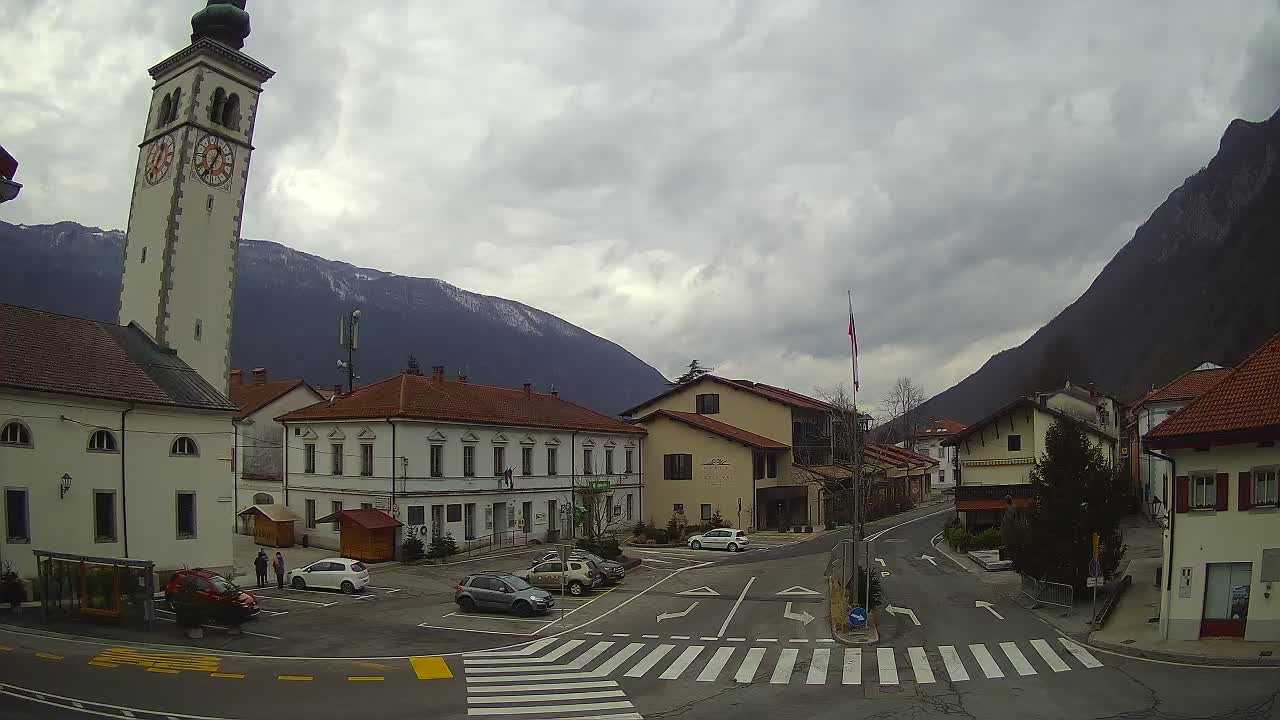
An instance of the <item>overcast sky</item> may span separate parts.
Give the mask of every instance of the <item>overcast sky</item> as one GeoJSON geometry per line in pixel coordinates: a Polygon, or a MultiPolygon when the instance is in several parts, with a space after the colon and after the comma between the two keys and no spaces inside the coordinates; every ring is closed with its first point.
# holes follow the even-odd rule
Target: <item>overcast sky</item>
{"type": "MultiPolygon", "coordinates": [[[[334,259],[409,275],[436,277],[468,289],[527,302],[617,342],[671,377],[693,356],[721,372],[806,390],[849,378],[845,290],[854,290],[865,392],[877,397],[897,375],[912,375],[933,395],[966,376],[995,352],[1022,341],[1077,296],[1170,191],[1211,159],[1231,119],[1265,120],[1280,103],[1280,2],[933,3],[645,0],[411,2],[250,0],[254,29],[244,50],[278,72],[261,97],[243,233],[334,259]]],[[[150,87],[146,69],[187,43],[196,0],[77,2],[7,0],[0,5],[0,142],[21,161],[22,196],[0,211],[9,222],[73,221],[123,230],[150,87]]]]}

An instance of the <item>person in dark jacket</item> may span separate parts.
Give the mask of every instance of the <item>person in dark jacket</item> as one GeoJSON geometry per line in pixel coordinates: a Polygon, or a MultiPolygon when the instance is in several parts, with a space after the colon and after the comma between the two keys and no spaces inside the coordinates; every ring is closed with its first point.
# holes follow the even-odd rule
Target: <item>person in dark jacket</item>
{"type": "Polygon", "coordinates": [[[260,549],[254,561],[257,579],[257,588],[263,588],[267,586],[268,579],[267,571],[269,559],[264,550],[260,549]]]}
{"type": "Polygon", "coordinates": [[[284,582],[285,574],[285,563],[281,552],[277,551],[272,564],[276,577],[277,583],[277,587],[282,590],[285,586],[284,582]]]}

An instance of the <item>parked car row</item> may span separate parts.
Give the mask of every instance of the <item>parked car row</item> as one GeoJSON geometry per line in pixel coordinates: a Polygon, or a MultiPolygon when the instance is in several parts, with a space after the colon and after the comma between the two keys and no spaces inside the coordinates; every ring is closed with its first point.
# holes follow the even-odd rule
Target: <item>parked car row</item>
{"type": "Polygon", "coordinates": [[[573,550],[565,562],[557,551],[550,551],[534,558],[528,568],[512,571],[492,570],[466,576],[455,588],[455,602],[463,613],[483,609],[512,612],[524,616],[549,612],[555,605],[554,597],[547,590],[562,591],[569,596],[581,597],[604,585],[615,585],[623,581],[627,573],[622,564],[582,550],[573,550]]]}
{"type": "MultiPolygon", "coordinates": [[[[257,598],[218,573],[201,567],[176,571],[163,588],[166,605],[175,612],[185,604],[196,605],[208,617],[219,621],[239,623],[257,616],[261,610],[257,598]]],[[[348,558],[335,557],[323,559],[290,571],[285,579],[296,591],[317,588],[338,590],[349,595],[365,588],[369,585],[369,572],[363,563],[348,558]]]]}

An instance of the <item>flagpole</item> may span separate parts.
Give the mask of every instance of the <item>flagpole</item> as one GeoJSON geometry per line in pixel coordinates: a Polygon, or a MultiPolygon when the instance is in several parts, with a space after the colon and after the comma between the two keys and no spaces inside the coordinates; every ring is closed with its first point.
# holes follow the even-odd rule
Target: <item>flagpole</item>
{"type": "MultiPolygon", "coordinates": [[[[861,433],[860,413],[857,404],[858,377],[857,364],[857,348],[851,290],[847,294],[849,313],[848,333],[850,337],[851,349],[851,380],[852,428],[853,446],[852,450],[853,478],[853,514],[854,564],[852,580],[857,587],[858,582],[857,573],[859,566],[857,559],[857,550],[862,537],[861,465],[860,453],[861,433]]],[[[862,605],[869,613],[869,595],[870,559],[868,547],[865,564],[868,581],[868,592],[864,595],[862,605]]],[[[855,592],[855,605],[857,601],[855,592]]]]}

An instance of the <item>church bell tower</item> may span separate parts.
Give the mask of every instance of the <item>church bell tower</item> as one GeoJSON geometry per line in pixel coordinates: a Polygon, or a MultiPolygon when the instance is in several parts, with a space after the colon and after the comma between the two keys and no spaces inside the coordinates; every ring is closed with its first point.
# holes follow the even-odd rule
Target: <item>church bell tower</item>
{"type": "Polygon", "coordinates": [[[135,175],[125,247],[119,314],[120,324],[137,323],[159,343],[176,351],[179,357],[222,393],[228,393],[235,268],[259,93],[274,72],[241,51],[251,26],[244,0],[212,0],[192,17],[191,44],[149,69],[154,84],[135,175]]]}

